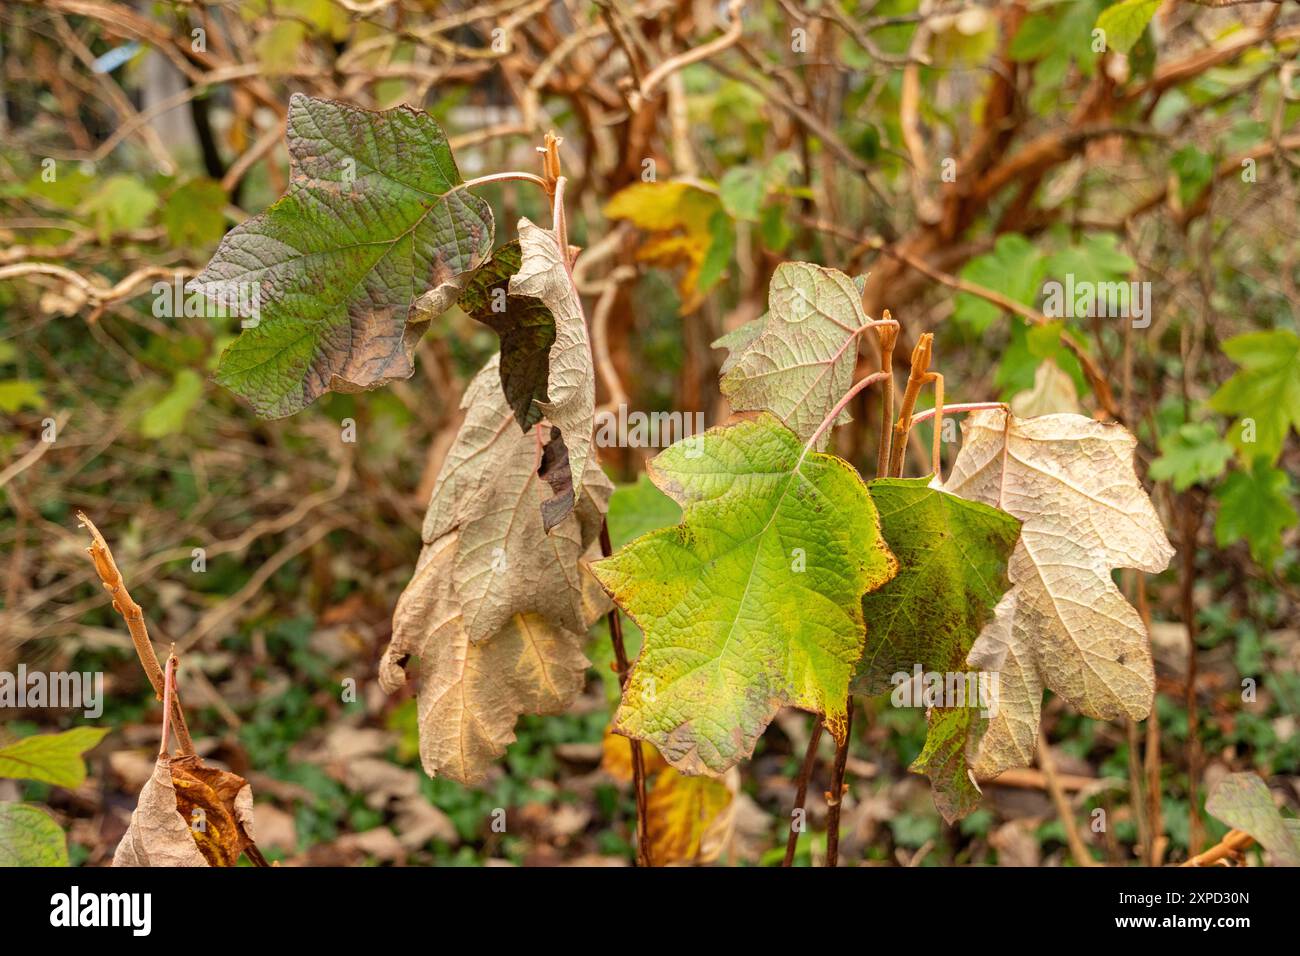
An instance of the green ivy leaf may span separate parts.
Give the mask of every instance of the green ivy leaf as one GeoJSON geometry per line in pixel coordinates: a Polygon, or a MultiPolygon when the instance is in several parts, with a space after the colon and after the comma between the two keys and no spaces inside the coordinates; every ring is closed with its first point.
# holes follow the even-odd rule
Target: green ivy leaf
{"type": "Polygon", "coordinates": [[[1035,386],[1037,369],[1048,359],[1070,377],[1079,393],[1087,391],[1087,383],[1078,360],[1061,341],[1062,332],[1072,335],[1063,320],[1031,325],[1019,316],[1011,316],[1010,321],[1010,338],[1003,352],[995,377],[1002,400],[1009,400],[1019,393],[1029,391],[1035,386]]]}
{"type": "Polygon", "coordinates": [[[211,299],[241,283],[255,283],[260,296],[257,320],[222,355],[216,378],[264,416],[275,418],[295,413],[327,391],[358,391],[412,375],[413,349],[428,320],[455,301],[469,273],[483,263],[491,249],[493,228],[489,205],[465,190],[444,133],[429,115],[405,106],[378,113],[297,94],[291,99],[286,135],[292,167],[289,191],[264,213],[232,229],[195,282],[211,299]]]}
{"type": "Polygon", "coordinates": [[[1085,237],[1081,242],[1069,245],[1049,255],[1046,264],[1046,274],[1059,279],[1072,273],[1076,279],[1098,283],[1126,280],[1136,268],[1136,262],[1118,247],[1118,238],[1112,234],[1092,234],[1085,237]]]}
{"type": "Polygon", "coordinates": [[[34,780],[68,788],[80,787],[86,777],[86,770],[82,754],[97,745],[107,733],[105,728],[79,727],[60,733],[30,736],[0,748],[0,777],[34,780]]]}
{"type": "Polygon", "coordinates": [[[80,206],[80,210],[89,216],[101,241],[106,245],[114,233],[136,229],[144,225],[158,205],[158,196],[139,180],[127,175],[109,176],[102,184],[92,190],[80,206]]]}
{"type": "Polygon", "coordinates": [[[1179,199],[1184,207],[1196,199],[1213,178],[1215,169],[1214,159],[1208,154],[1191,144],[1179,150],[1171,157],[1170,164],[1179,181],[1179,199]]]}
{"type": "Polygon", "coordinates": [[[1243,539],[1248,542],[1252,558],[1265,568],[1271,568],[1281,554],[1281,533],[1296,524],[1299,519],[1291,500],[1296,491],[1287,473],[1272,466],[1264,459],[1257,459],[1250,470],[1234,470],[1214,493],[1220,503],[1215,525],[1216,542],[1222,547],[1243,539]]]}
{"type": "MultiPolygon", "coordinates": [[[[1046,265],[1043,257],[1026,238],[1018,234],[1008,233],[997,238],[993,251],[971,259],[961,270],[961,278],[973,283],[1003,294],[1016,301],[1026,305],[1033,305],[1040,289],[1046,265]]],[[[982,334],[1004,312],[1000,307],[984,299],[965,293],[959,293],[955,300],[953,319],[964,328],[977,335],[982,334]]]]}
{"type": "Polygon", "coordinates": [[[732,218],[742,220],[757,221],[766,190],[766,175],[764,170],[754,166],[745,165],[732,168],[723,176],[719,184],[719,193],[723,207],[732,218]]]}
{"type": "Polygon", "coordinates": [[[1096,27],[1104,31],[1108,49],[1126,55],[1141,37],[1162,0],[1122,0],[1100,12],[1096,22],[1096,27]]]}
{"type": "Polygon", "coordinates": [[[45,401],[42,391],[42,383],[38,381],[19,379],[0,381],[0,412],[11,414],[24,408],[39,409],[43,407],[45,401]]]}
{"type": "Polygon", "coordinates": [[[1290,428],[1300,431],[1300,337],[1290,330],[1277,330],[1247,333],[1224,341],[1221,349],[1241,368],[1210,398],[1210,404],[1217,412],[1239,416],[1231,439],[1245,460],[1263,456],[1270,464],[1276,462],[1290,428]]]}
{"type": "Polygon", "coordinates": [[[0,803],[0,868],[19,867],[65,867],[69,865],[65,835],[57,823],[45,812],[35,807],[14,803],[0,803]]]}
{"type": "Polygon", "coordinates": [[[181,432],[191,412],[202,396],[203,380],[197,373],[189,369],[182,369],[177,374],[171,389],[142,415],[139,425],[140,434],[145,438],[156,439],[181,432]]]}
{"type": "Polygon", "coordinates": [[[1151,465],[1149,474],[1155,480],[1171,480],[1176,491],[1183,491],[1195,484],[1208,484],[1222,475],[1234,453],[1232,448],[1210,423],[1185,423],[1174,432],[1163,437],[1160,442],[1161,455],[1151,465]]]}
{"type": "Polygon", "coordinates": [[[717,428],[671,446],[648,464],[651,480],[685,509],[682,524],[646,534],[591,568],[600,582],[646,634],[643,650],[632,670],[613,726],[617,733],[652,741],[668,761],[686,773],[720,773],[751,754],[759,736],[782,705],[824,713],[832,734],[843,737],[848,686],[865,640],[861,596],[887,581],[896,569],[866,487],[852,466],[835,456],[806,451],[798,437],[768,413],[757,419],[717,428]]]}
{"type": "MultiPolygon", "coordinates": [[[[868,636],[852,685],[853,692],[873,696],[891,688],[895,674],[906,673],[910,681],[915,664],[925,672],[953,673],[966,671],[967,655],[999,599],[1010,586],[1006,566],[1019,537],[1020,521],[1005,512],[931,488],[928,479],[879,479],[868,483],[887,544],[900,564],[895,578],[862,598],[868,636]]],[[[926,747],[911,768],[931,776],[936,805],[949,822],[972,811],[979,802],[979,792],[967,772],[967,743],[972,731],[979,731],[979,705],[931,709],[926,747]]]]}
{"type": "Polygon", "coordinates": [[[178,187],[168,198],[161,211],[161,219],[170,240],[174,245],[206,250],[223,236],[226,224],[224,209],[227,202],[226,194],[219,182],[208,178],[195,178],[178,187]]]}

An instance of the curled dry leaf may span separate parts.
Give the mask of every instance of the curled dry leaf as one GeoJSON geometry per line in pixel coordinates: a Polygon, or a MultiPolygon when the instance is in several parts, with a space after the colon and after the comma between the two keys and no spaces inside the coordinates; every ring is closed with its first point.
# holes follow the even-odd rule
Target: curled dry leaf
{"type": "Polygon", "coordinates": [[[556,337],[555,319],[547,306],[537,297],[509,294],[509,283],[519,270],[522,260],[519,240],[514,240],[496,250],[489,261],[474,273],[459,301],[460,307],[472,317],[493,329],[500,339],[500,378],[505,397],[522,429],[527,430],[540,421],[543,413],[540,405],[548,400],[549,356],[556,337]]]}
{"type": "Polygon", "coordinates": [[[1033,388],[1015,395],[1010,402],[1012,413],[1020,418],[1030,418],[1059,413],[1078,413],[1082,411],[1079,403],[1077,388],[1072,378],[1050,359],[1044,359],[1035,371],[1033,388]]]}
{"type": "Polygon", "coordinates": [[[582,688],[588,663],[582,651],[586,629],[609,605],[581,561],[593,555],[612,486],[592,458],[575,509],[548,534],[543,529],[541,504],[549,496],[538,470],[541,459],[540,430],[520,434],[499,382],[496,356],[477,375],[464,396],[466,418],[435,485],[423,529],[425,544],[414,574],[395,610],[393,638],[380,666],[380,683],[391,693],[406,681],[408,664],[417,658],[421,677],[418,717],[422,763],[430,775],[443,774],[465,783],[479,783],[513,738],[518,715],[563,712],[582,688]]]}
{"type": "Polygon", "coordinates": [[[390,692],[405,682],[407,658],[418,657],[421,680],[417,711],[422,764],[430,776],[444,775],[465,784],[479,784],[515,737],[514,726],[521,713],[548,714],[565,710],[581,690],[589,663],[583,653],[584,633],[565,630],[536,613],[515,614],[489,639],[473,643],[468,635],[450,571],[458,550],[458,533],[453,532],[425,548],[415,575],[400,599],[394,616],[394,637],[381,663],[380,682],[390,692]]]}
{"type": "Polygon", "coordinates": [[[589,460],[587,477],[576,510],[546,533],[540,512],[550,493],[538,470],[542,460],[541,433],[546,426],[520,434],[498,381],[498,356],[493,356],[471,383],[461,403],[467,414],[435,484],[422,529],[426,548],[454,530],[460,534],[451,569],[452,582],[470,641],[488,640],[518,614],[534,613],[569,631],[584,632],[581,558],[596,540],[613,487],[594,460],[589,460]]]}
{"type": "Polygon", "coordinates": [[[561,432],[565,455],[555,455],[555,461],[566,458],[569,475],[548,477],[555,490],[554,498],[542,505],[545,531],[550,532],[573,510],[587,476],[593,441],[595,405],[595,376],[592,352],[580,299],[556,235],[522,218],[518,225],[521,260],[519,269],[509,280],[509,294],[539,300],[554,318],[554,341],[550,348],[546,400],[537,403],[547,419],[561,432]]]}
{"type": "Polygon", "coordinates": [[[113,866],[181,867],[235,866],[244,850],[255,849],[253,830],[253,794],[247,781],[232,772],[206,766],[198,756],[171,757],[160,754],[150,779],[144,785],[127,831],[114,854],[113,866]]]}
{"type": "Polygon", "coordinates": [[[1104,424],[1070,413],[1023,420],[999,410],[974,413],[963,426],[964,442],[943,491],[1001,508],[1022,521],[1020,538],[1009,564],[1010,589],[972,648],[970,666],[999,671],[1000,699],[979,747],[974,773],[986,777],[1031,762],[1036,744],[1043,690],[1052,689],[1090,717],[1109,719],[1124,714],[1136,720],[1148,715],[1155,690],[1149,639],[1144,623],[1111,579],[1112,568],[1127,567],[1151,573],[1163,571],[1174,553],[1152,504],[1133,470],[1134,437],[1119,424],[1104,424]]]}

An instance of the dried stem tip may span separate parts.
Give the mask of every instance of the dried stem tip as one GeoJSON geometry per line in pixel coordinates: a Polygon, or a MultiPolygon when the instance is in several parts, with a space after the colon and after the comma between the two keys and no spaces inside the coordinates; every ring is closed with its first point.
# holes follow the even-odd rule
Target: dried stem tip
{"type": "MultiPolygon", "coordinates": [[[[895,347],[899,333],[899,326],[882,324],[874,327],[880,343],[882,359],[882,367],[887,368],[892,367],[892,352],[895,347]]],[[[893,317],[887,308],[882,314],[881,322],[891,322],[893,317]]]]}
{"type": "Polygon", "coordinates": [[[933,333],[924,333],[920,337],[912,353],[911,360],[911,370],[909,378],[919,380],[929,371],[932,355],[933,333]]]}
{"type": "Polygon", "coordinates": [[[561,162],[558,150],[559,146],[563,141],[562,137],[557,137],[553,131],[548,131],[544,139],[544,145],[536,150],[542,154],[543,177],[546,181],[548,194],[553,196],[556,183],[562,174],[561,162]]]}

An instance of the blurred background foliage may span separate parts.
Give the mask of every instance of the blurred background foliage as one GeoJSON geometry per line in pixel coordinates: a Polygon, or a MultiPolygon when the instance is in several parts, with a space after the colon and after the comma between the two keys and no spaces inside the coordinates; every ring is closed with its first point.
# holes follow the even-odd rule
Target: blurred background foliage
{"type": "MultiPolygon", "coordinates": [[[[196,273],[229,227],[271,204],[287,184],[283,113],[295,90],[379,109],[405,103],[429,110],[448,131],[464,176],[537,165],[535,147],[549,128],[562,135],[573,241],[589,250],[579,279],[630,408],[725,415],[712,340],[764,312],[768,279],[780,261],[803,258],[864,276],[867,312],[901,321],[900,366],[921,332],[933,331],[950,401],[1009,400],[1025,413],[1070,409],[1124,421],[1139,438],[1138,460],[1180,555],[1165,575],[1122,583],[1151,622],[1159,687],[1155,717],[1138,727],[1087,720],[1048,701],[1045,722],[1062,782],[1097,860],[1179,860],[1225,831],[1201,809],[1207,787],[1229,770],[1257,769],[1293,810],[1300,802],[1300,628],[1296,523],[1300,366],[1296,321],[1300,267],[1300,17],[1293,5],[1081,0],[951,4],[928,0],[614,0],[138,2],[5,0],[0,10],[0,666],[105,672],[109,738],[89,754],[90,777],[74,788],[0,780],[0,796],[42,804],[68,832],[72,863],[107,863],[152,760],[161,714],[87,560],[74,512],[83,508],[107,535],[160,648],[176,645],[196,739],[204,755],[250,778],[258,797],[258,838],[270,858],[302,863],[630,862],[634,819],[627,786],[601,765],[604,732],[617,691],[604,624],[593,629],[589,689],[568,715],[525,719],[492,781],[475,790],[420,773],[411,697],[385,698],[372,680],[396,598],[414,566],[424,505],[459,419],[463,384],[497,346],[494,335],[453,308],[419,346],[416,377],[375,393],[329,396],[293,419],[262,422],[209,378],[237,323],[159,310],[160,291],[196,273]],[[1150,314],[1136,318],[1046,315],[1045,282],[1150,283],[1150,314]],[[1099,807],[1112,823],[1100,834],[1085,826],[1099,807]],[[512,820],[503,834],[491,828],[497,807],[512,820]]],[[[953,828],[942,824],[923,780],[905,771],[924,741],[924,715],[871,700],[857,712],[842,857],[900,864],[1069,862],[1064,831],[1037,768],[986,786],[986,807],[953,828]]],[[[781,714],[737,781],[725,831],[704,857],[757,865],[777,863],[809,718],[781,714]]],[[[615,545],[677,517],[642,475],[648,449],[606,449],[602,462],[621,486],[609,516],[615,545]]],[[[876,399],[864,392],[836,449],[860,466],[875,460],[876,399]]],[[[508,183],[482,189],[502,225],[546,214],[534,190],[508,183]]],[[[0,735],[10,740],[81,723],[74,712],[7,713],[0,735]]],[[[825,802],[816,778],[798,862],[820,858],[825,802]]],[[[910,473],[931,469],[921,427],[910,473]]]]}

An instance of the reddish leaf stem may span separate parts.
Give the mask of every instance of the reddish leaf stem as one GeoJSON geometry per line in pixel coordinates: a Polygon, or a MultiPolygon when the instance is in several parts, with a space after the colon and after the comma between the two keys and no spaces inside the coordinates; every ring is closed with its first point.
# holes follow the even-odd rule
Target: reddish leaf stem
{"type": "Polygon", "coordinates": [[[806,819],[798,820],[799,813],[805,809],[807,791],[812,771],[816,761],[817,749],[824,727],[824,717],[818,713],[811,727],[810,737],[797,781],[797,789],[782,867],[792,867],[799,835],[806,827],[806,819]]]}
{"type": "MultiPolygon", "coordinates": [[[[651,867],[648,832],[644,760],[640,739],[630,738],[631,757],[637,818],[637,866],[651,867]]],[[[628,679],[630,667],[624,642],[619,611],[616,605],[607,616],[609,631],[618,670],[620,689],[624,688],[628,679]]],[[[607,522],[602,520],[600,539],[602,555],[608,557],[613,553],[607,522]]]]}

